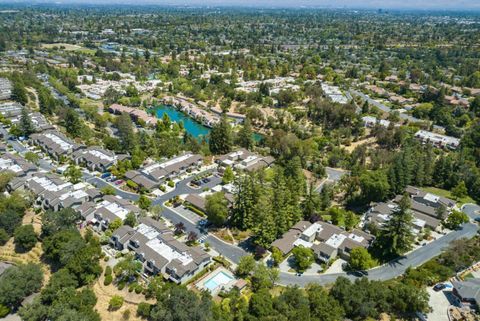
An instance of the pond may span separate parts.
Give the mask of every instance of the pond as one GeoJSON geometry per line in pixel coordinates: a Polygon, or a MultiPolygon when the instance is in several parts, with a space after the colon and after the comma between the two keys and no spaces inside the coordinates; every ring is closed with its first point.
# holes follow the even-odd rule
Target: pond
{"type": "MultiPolygon", "coordinates": [[[[210,133],[211,129],[205,126],[197,121],[191,117],[178,110],[172,106],[168,105],[161,105],[156,107],[155,108],[155,114],[157,118],[163,118],[163,114],[167,114],[171,120],[178,123],[182,122],[186,132],[196,138],[201,139],[201,137],[206,137],[210,133]]],[[[259,142],[263,137],[260,133],[254,133],[254,141],[259,142]]]]}

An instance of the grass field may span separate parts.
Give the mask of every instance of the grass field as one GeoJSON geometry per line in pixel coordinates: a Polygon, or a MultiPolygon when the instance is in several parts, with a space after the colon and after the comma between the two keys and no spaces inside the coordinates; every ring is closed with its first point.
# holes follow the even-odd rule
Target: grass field
{"type": "Polygon", "coordinates": [[[64,51],[77,51],[81,53],[88,54],[94,54],[95,50],[87,48],[77,45],[65,43],[52,43],[48,44],[42,44],[41,47],[45,49],[52,49],[56,48],[60,49],[64,51]]]}

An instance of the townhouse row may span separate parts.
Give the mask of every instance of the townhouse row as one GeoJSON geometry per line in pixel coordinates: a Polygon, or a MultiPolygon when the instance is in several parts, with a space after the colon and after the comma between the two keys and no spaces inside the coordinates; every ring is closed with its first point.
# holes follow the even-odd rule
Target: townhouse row
{"type": "Polygon", "coordinates": [[[284,256],[290,253],[295,247],[300,246],[312,249],[316,260],[323,263],[328,263],[338,257],[348,261],[350,256],[350,252],[354,249],[359,247],[368,248],[374,240],[374,236],[359,229],[355,229],[348,231],[329,223],[321,221],[313,223],[306,221],[300,221],[291,228],[278,239],[270,245],[279,249],[284,256]]]}
{"type": "MultiPolygon", "coordinates": [[[[414,218],[412,225],[412,231],[417,234],[426,228],[434,231],[438,231],[442,222],[451,212],[455,208],[456,204],[453,200],[430,193],[424,191],[418,188],[412,186],[408,186],[405,191],[410,197],[411,206],[410,210],[414,218]]],[[[365,216],[365,221],[382,227],[388,221],[398,208],[398,204],[403,196],[398,194],[394,199],[387,202],[375,203],[367,212],[365,216]]]]}
{"type": "Polygon", "coordinates": [[[142,263],[143,272],[148,275],[162,275],[166,278],[178,284],[185,283],[205,268],[211,261],[210,255],[198,247],[190,247],[174,238],[172,231],[166,227],[164,223],[152,219],[148,217],[140,218],[140,224],[133,228],[127,225],[122,226],[112,233],[110,244],[119,251],[131,251],[135,254],[135,258],[142,263]]]}

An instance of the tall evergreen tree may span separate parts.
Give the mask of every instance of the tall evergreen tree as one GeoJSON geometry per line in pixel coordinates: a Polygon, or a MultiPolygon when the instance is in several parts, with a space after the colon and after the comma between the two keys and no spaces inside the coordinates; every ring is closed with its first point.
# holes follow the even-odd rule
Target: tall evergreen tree
{"type": "Polygon", "coordinates": [[[288,198],[286,194],[287,190],[283,173],[283,169],[278,166],[274,168],[275,172],[274,178],[272,184],[272,196],[271,200],[275,223],[279,234],[282,234],[287,231],[290,226],[289,221],[289,217],[288,208],[289,210],[288,198]]]}
{"type": "Polygon", "coordinates": [[[251,124],[250,119],[247,117],[244,122],[242,127],[238,133],[237,141],[240,146],[249,150],[251,150],[254,146],[253,132],[251,124]]]}
{"type": "Polygon", "coordinates": [[[231,151],[233,144],[231,128],[228,122],[225,114],[223,114],[219,123],[215,125],[212,129],[210,133],[209,145],[210,151],[214,154],[225,154],[231,151]]]}
{"type": "Polygon", "coordinates": [[[30,116],[26,107],[22,107],[20,122],[19,126],[23,136],[28,137],[33,133],[35,132],[35,129],[30,116]]]}
{"type": "Polygon", "coordinates": [[[132,121],[130,117],[127,113],[122,113],[116,120],[116,126],[118,130],[118,135],[119,135],[123,151],[127,152],[131,152],[134,148],[136,143],[136,138],[133,129],[132,121]]]}
{"type": "Polygon", "coordinates": [[[236,193],[235,192],[234,204],[232,214],[232,224],[237,227],[244,230],[253,227],[254,207],[256,202],[259,194],[256,194],[256,189],[254,179],[251,175],[243,175],[238,177],[235,181],[236,193]]]}
{"type": "Polygon", "coordinates": [[[405,194],[401,199],[396,209],[392,213],[389,221],[385,225],[377,242],[381,248],[384,255],[388,257],[391,256],[402,255],[412,249],[412,245],[415,238],[412,229],[413,216],[410,209],[411,204],[409,195],[405,194]]]}
{"type": "Polygon", "coordinates": [[[268,248],[273,241],[277,238],[278,230],[274,216],[272,202],[268,193],[262,193],[258,200],[254,206],[254,226],[253,230],[255,234],[255,244],[263,247],[268,248]]]}

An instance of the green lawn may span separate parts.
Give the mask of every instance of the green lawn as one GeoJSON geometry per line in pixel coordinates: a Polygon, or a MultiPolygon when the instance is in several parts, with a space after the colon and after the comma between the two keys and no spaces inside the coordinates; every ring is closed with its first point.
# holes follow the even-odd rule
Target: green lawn
{"type": "Polygon", "coordinates": [[[421,189],[427,192],[441,196],[449,198],[456,201],[457,202],[459,207],[464,204],[468,203],[472,203],[476,204],[476,203],[471,197],[467,196],[459,199],[453,196],[450,191],[447,190],[434,187],[422,187],[421,189]]]}

